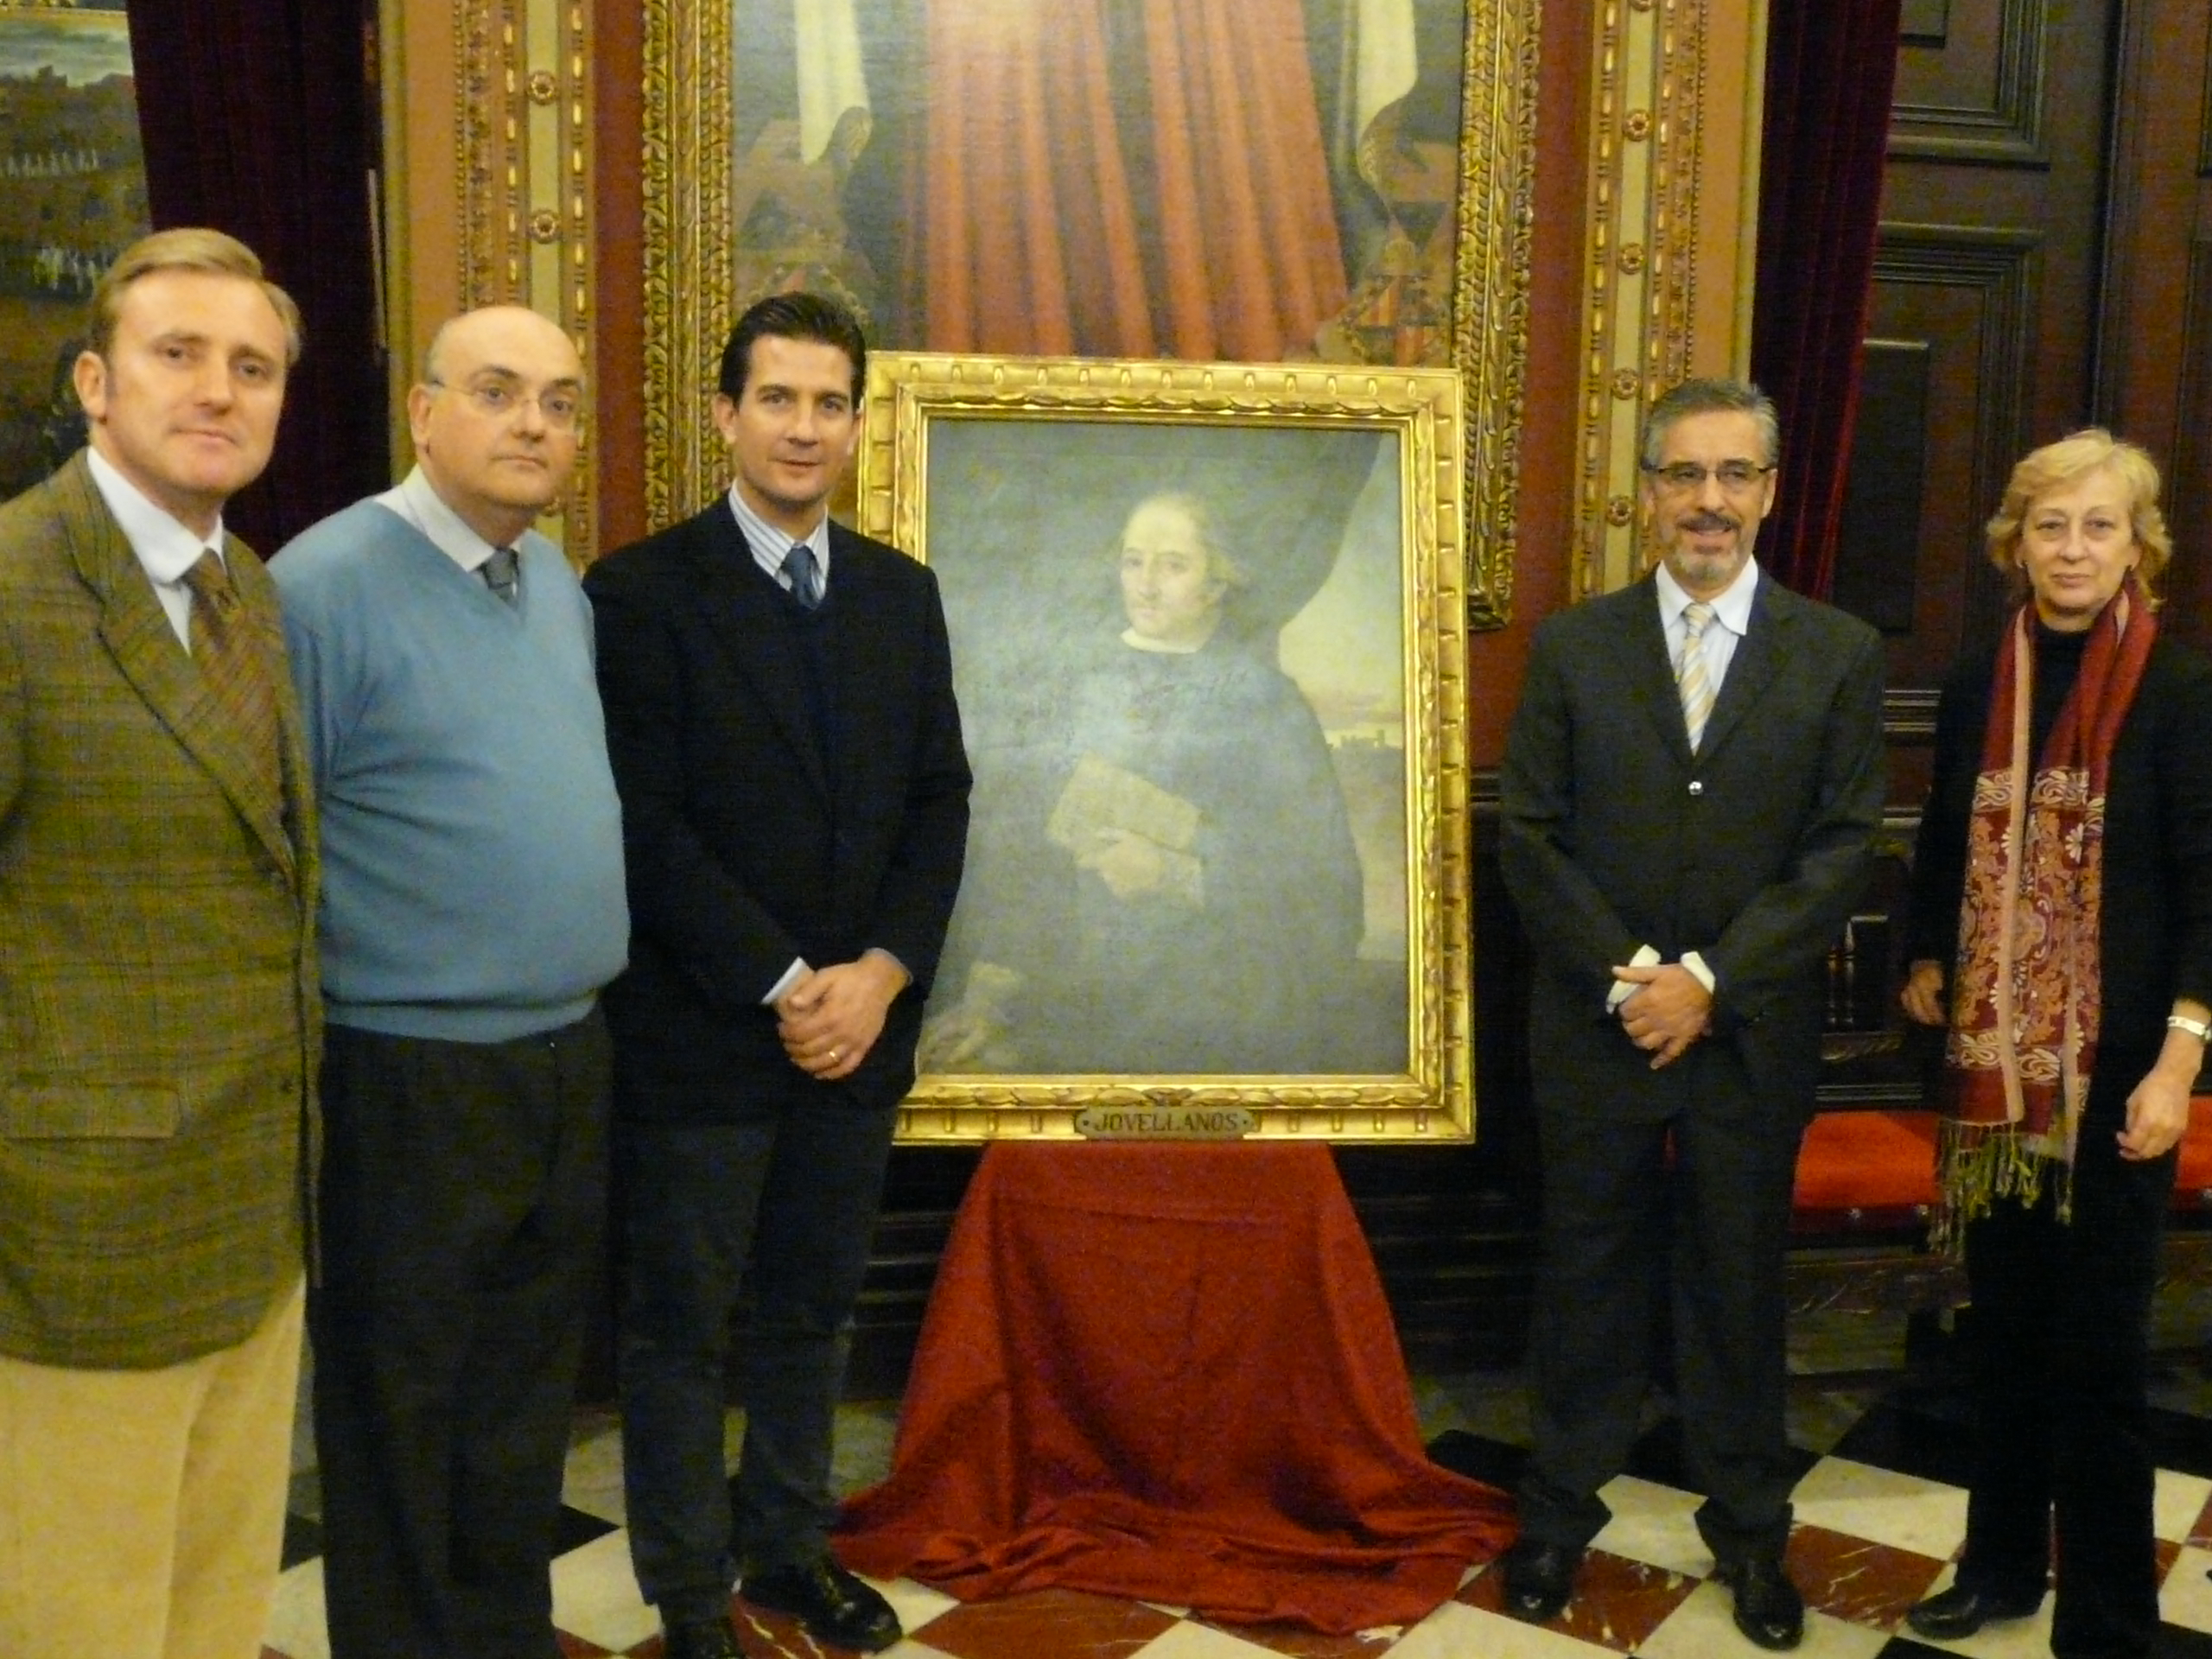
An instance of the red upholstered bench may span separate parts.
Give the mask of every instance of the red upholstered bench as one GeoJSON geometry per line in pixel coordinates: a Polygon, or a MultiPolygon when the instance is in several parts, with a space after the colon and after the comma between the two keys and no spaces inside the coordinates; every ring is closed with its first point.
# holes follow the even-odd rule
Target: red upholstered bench
{"type": "MultiPolygon", "coordinates": [[[[1936,1197],[1934,1167],[1937,1117],[1932,1111],[1842,1110],[1821,1112],[1808,1128],[1798,1161],[1794,1197],[1790,1283],[1793,1306],[1873,1312],[1926,1310],[1960,1305],[1966,1300],[1963,1274],[1956,1264],[1927,1253],[1925,1232],[1936,1197]]],[[[2168,1276],[2212,1281],[2212,1095],[2192,1100],[2190,1128],[2184,1139],[2176,1182],[2167,1254],[2168,1276]]]]}
{"type": "Polygon", "coordinates": [[[2199,1096],[2192,1098],[2190,1125],[2182,1146],[2173,1199],[2175,1220],[2193,1213],[2212,1217],[2212,1096],[2199,1096]]]}
{"type": "Polygon", "coordinates": [[[1798,1160],[1793,1198],[1793,1232],[1823,1235],[1865,1228],[1891,1229],[1927,1220],[1936,1199],[1936,1114],[1924,1111],[1840,1110],[1817,1114],[1808,1129],[1798,1160]]]}

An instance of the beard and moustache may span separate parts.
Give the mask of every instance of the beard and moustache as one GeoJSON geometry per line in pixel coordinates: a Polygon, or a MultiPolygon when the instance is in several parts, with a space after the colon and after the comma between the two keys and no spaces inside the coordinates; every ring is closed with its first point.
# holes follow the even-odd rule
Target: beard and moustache
{"type": "Polygon", "coordinates": [[[1674,537],[1662,554],[1667,563],[1684,587],[1711,588],[1727,584],[1749,557],[1751,544],[1741,520],[1724,512],[1703,510],[1676,523],[1674,537]],[[1732,546],[1719,550],[1706,551],[1689,546],[1689,537],[1726,535],[1732,533],[1736,538],[1732,546]]]}

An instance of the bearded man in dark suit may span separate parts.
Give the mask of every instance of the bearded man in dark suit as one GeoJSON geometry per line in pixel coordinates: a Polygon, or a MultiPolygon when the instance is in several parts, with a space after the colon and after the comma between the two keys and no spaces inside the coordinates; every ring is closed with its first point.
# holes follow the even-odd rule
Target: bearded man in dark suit
{"type": "Polygon", "coordinates": [[[969,784],[937,582],[922,564],[829,521],[825,505],[856,445],[866,345],[844,308],[811,295],[764,299],[741,317],[724,351],[714,416],[734,462],[732,491],[701,514],[601,562],[585,584],[596,608],[601,682],[623,814],[633,925],[630,969],[606,999],[616,1048],[615,1154],[629,1261],[620,1341],[627,1519],[639,1584],[662,1612],[669,1659],[737,1659],[728,1611],[734,1573],[747,1601],[792,1615],[831,1645],[874,1651],[899,1639],[893,1610],[829,1554],[830,1439],[852,1315],[867,1263],[898,1103],[911,1086],[924,1000],[939,956],[963,864],[969,784]],[[733,1514],[722,1458],[723,1380],[730,1314],[749,1262],[754,1302],[741,1370],[747,1419],[733,1514]]]}
{"type": "Polygon", "coordinates": [[[1521,1492],[1522,1536],[1503,1562],[1507,1611],[1541,1622],[1563,1610],[1583,1551],[1609,1516],[1597,1489],[1623,1469],[1638,1427],[1656,1288],[1670,1268],[1675,1387],[1692,1483],[1708,1496],[1696,1518],[1745,1636],[1764,1648],[1789,1649],[1802,1639],[1802,1599],[1783,1567],[1793,1482],[1784,1427],[1783,1252],[1796,1151],[1815,1098],[1826,958],[1862,887],[1884,798],[1881,645],[1871,627],[1778,586],[1751,558],[1757,531],[1775,502],[1779,430],[1771,403],[1744,383],[1694,379],[1660,397],[1644,426],[1642,504],[1659,563],[1646,581],[1551,616],[1538,631],[1502,775],[1503,869],[1535,950],[1530,1039],[1543,1172],[1542,1255],[1531,1345],[1534,1452],[1521,1492]]]}
{"type": "Polygon", "coordinates": [[[0,512],[0,1654],[223,1659],[258,1651],[279,1569],[302,1320],[304,1219],[321,1016],[312,931],[319,880],[313,801],[273,586],[252,552],[223,531],[222,508],[267,465],[300,335],[299,313],[249,250],[220,232],[181,228],[145,238],[124,251],[98,286],[73,385],[89,422],[89,447],[0,512]]]}

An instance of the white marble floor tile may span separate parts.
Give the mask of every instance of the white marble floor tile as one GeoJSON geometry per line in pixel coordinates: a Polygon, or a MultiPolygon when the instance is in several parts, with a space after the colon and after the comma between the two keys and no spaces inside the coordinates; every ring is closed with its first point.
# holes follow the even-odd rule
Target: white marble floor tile
{"type": "Polygon", "coordinates": [[[1455,1602],[1447,1602],[1408,1631],[1398,1643],[1388,1650],[1388,1659],[1595,1659],[1609,1651],[1556,1630],[1527,1624],[1455,1602]]]}
{"type": "Polygon", "coordinates": [[[1793,1497],[1797,1521],[1941,1560],[1949,1560],[1964,1540],[1967,1495],[1962,1489],[1834,1457],[1822,1459],[1801,1481],[1793,1497]]]}
{"type": "Polygon", "coordinates": [[[316,1557],[280,1574],[264,1643],[291,1659],[330,1659],[324,1600],[324,1570],[321,1557],[316,1557]]]}
{"type": "Polygon", "coordinates": [[[632,1568],[626,1533],[610,1533],[557,1557],[550,1567],[555,1626],[620,1654],[659,1630],[658,1613],[644,1602],[632,1568]]]}
{"type": "MultiPolygon", "coordinates": [[[[1732,1596],[1719,1586],[1710,1582],[1703,1584],[1636,1649],[1640,1659],[1713,1659],[1715,1656],[1751,1651],[1751,1645],[1733,1624],[1732,1596]]],[[[1885,1632],[1842,1621],[1815,1611],[1807,1611],[1804,1642],[1796,1651],[1806,1659],[1872,1659],[1889,1640],[1885,1632]]]]}
{"type": "Polygon", "coordinates": [[[619,1526],[626,1524],[626,1513],[622,1480],[622,1458],[619,1414],[610,1408],[579,1412],[572,1433],[564,1472],[561,1501],[569,1507],[619,1526]]]}
{"type": "Polygon", "coordinates": [[[1228,1632],[1208,1626],[1185,1622],[1180,1623],[1136,1649],[1130,1659],[1272,1659],[1270,1650],[1228,1632]]]}
{"type": "Polygon", "coordinates": [[[904,1630],[916,1630],[958,1605],[955,1599],[936,1589],[904,1579],[892,1580],[867,1580],[889,1601],[904,1630]]]}
{"type": "Polygon", "coordinates": [[[2212,1479],[2161,1469],[2156,1471],[2154,1499],[2154,1531],[2156,1537],[2171,1541],[2185,1541],[2212,1494],[2212,1479]]]}
{"type": "Polygon", "coordinates": [[[2185,1548],[2180,1551],[2166,1577],[2160,1596],[2161,1618],[2166,1622],[2201,1632],[2212,1633],[2212,1580],[2207,1580],[2207,1570],[2212,1570],[2212,1552],[2201,1548],[2185,1548]]]}
{"type": "Polygon", "coordinates": [[[1601,1488],[1600,1496],[1612,1512],[1612,1518],[1592,1541],[1592,1548],[1676,1573],[1700,1576],[1712,1570],[1713,1558],[1696,1530],[1694,1514],[1703,1500],[1697,1495],[1623,1475],[1601,1488]]]}

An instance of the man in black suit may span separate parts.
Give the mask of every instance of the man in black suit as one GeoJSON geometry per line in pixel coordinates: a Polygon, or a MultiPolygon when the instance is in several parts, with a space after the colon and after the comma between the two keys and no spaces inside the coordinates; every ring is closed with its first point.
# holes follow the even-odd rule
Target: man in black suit
{"type": "Polygon", "coordinates": [[[1760,1647],[1789,1649],[1802,1639],[1802,1600],[1783,1568],[1793,1482],[1785,1434],[1783,1259],[1796,1156],[1815,1096],[1827,953],[1860,891],[1884,798],[1881,643],[1870,627],[1778,586],[1751,559],[1758,528],[1775,501],[1778,430],[1773,406],[1754,386],[1697,379],[1663,395],[1645,423],[1642,506],[1660,562],[1648,580],[1551,616],[1538,630],[1502,774],[1503,869],[1535,950],[1530,1039],[1543,1170],[1542,1256],[1531,1347],[1534,1451],[1521,1492],[1522,1535],[1503,1563],[1507,1611],[1541,1621],[1564,1608],[1582,1552],[1609,1516],[1597,1490],[1623,1468],[1637,1431],[1656,1294],[1670,1268],[1675,1387],[1691,1479],[1707,1497],[1696,1518],[1744,1633],[1760,1647]]]}
{"type": "Polygon", "coordinates": [[[831,1427],[899,1100],[912,1085],[921,1015],[963,870],[969,786],[938,583],[924,566],[828,520],[825,505],[857,442],[866,349],[857,322],[837,303],[806,294],[765,299],[741,317],[724,351],[713,413],[734,467],[730,494],[696,517],[607,558],[589,575],[612,756],[623,805],[633,925],[630,970],[606,998],[616,1048],[615,1162],[626,1216],[628,1281],[620,1338],[628,1519],[636,1574],[667,1627],[666,1659],[735,1659],[728,1604],[734,1573],[750,1603],[791,1614],[830,1644],[874,1652],[901,1635],[890,1605],[830,1555],[831,1427]],[[722,1457],[724,1360],[741,1277],[753,1290],[741,1374],[747,1425],[733,1511],[722,1457]]]}

